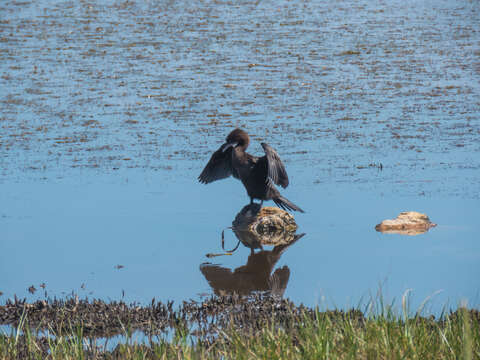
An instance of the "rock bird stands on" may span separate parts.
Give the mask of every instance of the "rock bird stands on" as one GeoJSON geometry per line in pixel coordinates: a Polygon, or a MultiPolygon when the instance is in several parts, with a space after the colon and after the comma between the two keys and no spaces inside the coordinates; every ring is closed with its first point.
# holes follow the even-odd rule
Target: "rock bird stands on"
{"type": "Polygon", "coordinates": [[[288,187],[289,181],[285,168],[276,151],[271,147],[265,143],[261,143],[266,155],[261,157],[257,157],[245,152],[250,142],[248,134],[244,131],[240,129],[235,129],[227,136],[226,141],[218,150],[214,152],[206,166],[198,178],[200,182],[206,184],[232,176],[242,181],[251,200],[251,205],[254,199],[261,199],[261,206],[264,200],[272,200],[280,207],[286,210],[304,211],[284,197],[282,197],[274,184],[280,185],[284,188],[288,187]]]}

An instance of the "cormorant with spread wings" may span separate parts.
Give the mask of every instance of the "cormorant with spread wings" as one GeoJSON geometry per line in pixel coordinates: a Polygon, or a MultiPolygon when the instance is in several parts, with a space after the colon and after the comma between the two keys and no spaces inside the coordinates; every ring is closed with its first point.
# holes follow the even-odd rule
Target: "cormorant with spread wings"
{"type": "Polygon", "coordinates": [[[262,205],[264,200],[272,200],[280,207],[286,210],[293,210],[303,212],[303,210],[281,195],[274,184],[287,188],[289,180],[284,166],[277,152],[271,147],[265,143],[261,143],[265,153],[263,157],[257,157],[245,152],[251,140],[247,133],[240,129],[235,129],[227,136],[226,141],[218,150],[214,152],[206,166],[198,178],[200,182],[205,184],[232,176],[242,181],[253,204],[253,199],[260,199],[262,205]]]}

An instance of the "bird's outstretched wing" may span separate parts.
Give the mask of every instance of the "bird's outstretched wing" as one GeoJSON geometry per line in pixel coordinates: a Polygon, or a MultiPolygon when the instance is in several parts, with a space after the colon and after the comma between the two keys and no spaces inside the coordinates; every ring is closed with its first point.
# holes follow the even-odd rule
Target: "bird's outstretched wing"
{"type": "Polygon", "coordinates": [[[212,155],[209,161],[197,179],[202,183],[207,184],[217,180],[223,179],[228,177],[233,174],[232,163],[232,148],[228,148],[225,152],[224,150],[225,144],[212,154],[212,155]]]}
{"type": "Polygon", "coordinates": [[[266,155],[267,161],[267,166],[268,176],[274,183],[283,187],[284,188],[288,187],[289,181],[288,176],[284,166],[277,152],[271,147],[265,143],[261,143],[266,155]]]}

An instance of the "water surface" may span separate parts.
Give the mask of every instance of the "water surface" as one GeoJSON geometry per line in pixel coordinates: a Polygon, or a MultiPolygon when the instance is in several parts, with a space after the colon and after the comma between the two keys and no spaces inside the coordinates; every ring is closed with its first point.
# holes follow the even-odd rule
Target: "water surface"
{"type": "MultiPolygon", "coordinates": [[[[2,303],[14,295],[31,298],[77,293],[95,297],[147,302],[152,298],[180,300],[214,293],[199,268],[208,261],[233,270],[246,264],[250,250],[242,247],[232,256],[209,259],[204,254],[220,251],[220,235],[248,200],[241,184],[233,179],[204,186],[195,182],[198,174],[231,129],[240,125],[253,135],[251,153],[260,154],[259,142],[265,140],[281,154],[292,182],[283,194],[308,212],[295,216],[304,237],[283,253],[272,270],[288,267],[289,275],[284,295],[299,303],[352,306],[373,295],[380,286],[386,298],[399,298],[408,289],[413,289],[417,304],[440,289],[436,304],[456,306],[463,298],[478,306],[480,265],[478,226],[480,168],[480,43],[478,6],[472,1],[360,1],[314,2],[280,1],[202,2],[193,6],[187,2],[45,1],[5,2],[0,5],[0,287],[2,303]],[[406,210],[425,212],[439,226],[416,237],[377,234],[373,226],[406,210]],[[37,290],[32,296],[27,289],[33,284],[37,290]]],[[[227,232],[228,245],[237,243],[232,233],[227,232]]]]}

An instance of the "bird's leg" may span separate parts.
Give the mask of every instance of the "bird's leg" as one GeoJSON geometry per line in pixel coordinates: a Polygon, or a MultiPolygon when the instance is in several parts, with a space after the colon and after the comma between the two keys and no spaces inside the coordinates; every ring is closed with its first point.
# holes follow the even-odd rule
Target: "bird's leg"
{"type": "Polygon", "coordinates": [[[250,206],[251,205],[253,205],[254,201],[253,203],[253,198],[251,198],[250,206]]]}
{"type": "Polygon", "coordinates": [[[260,205],[260,209],[263,205],[263,200],[261,200],[260,205]]]}

